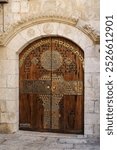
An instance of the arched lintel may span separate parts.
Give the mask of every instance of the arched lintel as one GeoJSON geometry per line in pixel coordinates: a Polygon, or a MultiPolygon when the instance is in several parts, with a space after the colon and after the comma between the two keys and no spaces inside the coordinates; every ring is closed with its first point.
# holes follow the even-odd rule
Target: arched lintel
{"type": "Polygon", "coordinates": [[[24,30],[32,26],[45,23],[50,22],[54,22],[66,24],[73,26],[77,26],[76,25],[78,21],[79,20],[68,18],[66,18],[58,16],[59,17],[51,16],[39,16],[41,17],[36,17],[32,18],[32,17],[27,18],[24,20],[18,21],[20,22],[15,23],[8,28],[5,32],[0,35],[0,46],[6,46],[12,38],[23,30],[24,30]]]}
{"type": "Polygon", "coordinates": [[[36,24],[35,24],[31,26],[24,29],[23,29],[19,32],[11,39],[9,41],[6,46],[8,48],[14,51],[18,54],[22,51],[24,47],[25,47],[30,43],[34,41],[43,37],[52,36],[60,36],[68,39],[72,41],[78,45],[84,52],[85,53],[89,47],[94,47],[95,44],[94,43],[86,34],[77,28],[73,26],[66,24],[55,22],[44,22],[46,23],[36,24]]]}
{"type": "MultiPolygon", "coordinates": [[[[56,17],[56,18],[52,16],[50,17],[43,17],[31,19],[23,20],[17,23],[12,26],[5,32],[1,35],[0,36],[0,46],[5,46],[13,39],[14,39],[16,35],[21,33],[23,31],[27,30],[29,28],[33,28],[35,26],[43,26],[43,24],[61,24],[65,26],[70,26],[70,27],[75,29],[75,30],[83,33],[86,37],[91,39],[94,44],[100,43],[99,42],[99,38],[94,35],[89,31],[85,29],[82,26],[82,28],[78,26],[77,27],[78,20],[74,19],[60,17],[56,17]]],[[[48,28],[44,30],[48,30],[47,32],[53,28],[50,27],[46,27],[48,28]]],[[[68,31],[64,31],[67,32],[69,34],[70,34],[70,30],[68,31]]],[[[51,34],[50,32],[49,34],[51,34]]]]}

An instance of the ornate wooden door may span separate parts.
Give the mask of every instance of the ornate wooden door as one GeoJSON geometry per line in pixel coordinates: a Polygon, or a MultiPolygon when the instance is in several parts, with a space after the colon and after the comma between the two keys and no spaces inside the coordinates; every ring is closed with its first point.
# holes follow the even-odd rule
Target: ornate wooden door
{"type": "Polygon", "coordinates": [[[20,61],[19,68],[20,86],[20,90],[19,94],[20,98],[19,105],[19,120],[20,124],[19,125],[20,129],[28,130],[43,131],[59,132],[68,133],[83,133],[84,125],[84,71],[83,66],[84,56],[83,52],[77,45],[70,41],[64,38],[60,37],[47,37],[36,41],[30,44],[21,52],[19,57],[20,61]]]}

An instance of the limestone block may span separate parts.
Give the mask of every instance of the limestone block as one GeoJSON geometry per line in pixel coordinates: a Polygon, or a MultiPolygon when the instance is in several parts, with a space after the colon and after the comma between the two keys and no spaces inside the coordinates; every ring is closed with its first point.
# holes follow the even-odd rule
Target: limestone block
{"type": "Polygon", "coordinates": [[[87,88],[86,86],[85,91],[85,98],[86,100],[89,99],[93,100],[95,97],[94,89],[92,88],[87,88]]]}
{"type": "Polygon", "coordinates": [[[16,1],[13,1],[12,4],[12,13],[19,13],[20,11],[20,2],[16,1]]]}
{"type": "Polygon", "coordinates": [[[100,136],[100,125],[96,124],[95,123],[94,128],[93,135],[98,136],[100,136]]]}
{"type": "Polygon", "coordinates": [[[99,114],[95,113],[85,113],[85,124],[91,125],[94,124],[100,124],[100,118],[99,114]]]}
{"type": "Polygon", "coordinates": [[[83,51],[84,51],[84,50],[79,43],[80,43],[81,39],[80,36],[81,38],[83,33],[79,30],[78,29],[76,30],[75,31],[74,35],[71,40],[73,39],[73,40],[77,45],[81,47],[83,51]]]}
{"type": "MultiPolygon", "coordinates": [[[[0,22],[0,34],[3,30],[3,27],[0,22]]],[[[0,17],[0,19],[1,19],[1,18],[0,17]]]]}
{"type": "Polygon", "coordinates": [[[93,88],[94,90],[94,97],[95,101],[97,98],[99,101],[100,97],[100,88],[99,87],[97,88],[93,88]]]}
{"type": "Polygon", "coordinates": [[[6,75],[8,71],[8,68],[6,67],[8,62],[7,60],[0,60],[0,74],[2,75],[6,75]]]}
{"type": "Polygon", "coordinates": [[[29,4],[28,0],[24,0],[22,1],[21,2],[21,13],[25,13],[29,11],[29,4]]]}
{"type": "Polygon", "coordinates": [[[76,38],[76,34],[75,30],[76,32],[75,28],[74,28],[69,25],[65,24],[65,25],[60,23],[60,25],[58,29],[58,35],[62,36],[67,37],[70,39],[73,39],[75,35],[76,39],[78,36],[78,34],[76,38]]]}
{"type": "Polygon", "coordinates": [[[94,107],[95,113],[100,113],[100,101],[95,101],[95,109],[94,107]]]}
{"type": "Polygon", "coordinates": [[[0,75],[0,88],[6,87],[6,75],[0,75]]]}
{"type": "Polygon", "coordinates": [[[85,53],[86,50],[84,50],[88,48],[86,47],[93,47],[94,43],[93,42],[86,34],[82,33],[82,37],[80,37],[81,39],[79,43],[79,44],[82,49],[82,51],[83,49],[85,53]]]}
{"type": "Polygon", "coordinates": [[[39,29],[40,27],[40,33],[43,35],[57,35],[58,34],[57,30],[58,31],[60,24],[59,23],[55,23],[49,22],[47,23],[43,23],[42,26],[38,27],[39,29]]]}
{"type": "Polygon", "coordinates": [[[94,112],[94,108],[95,104],[94,106],[95,102],[92,100],[89,100],[85,101],[85,113],[93,113],[94,112]]]}
{"type": "Polygon", "coordinates": [[[7,111],[6,106],[6,101],[1,101],[0,99],[0,112],[3,113],[7,111]]]}
{"type": "Polygon", "coordinates": [[[100,86],[100,75],[101,74],[97,73],[92,75],[92,79],[93,87],[95,88],[99,88],[100,86]]]}
{"type": "Polygon", "coordinates": [[[95,50],[95,46],[93,44],[92,46],[86,47],[85,50],[85,55],[86,59],[88,57],[96,57],[96,56],[95,52],[96,54],[95,50]]]}
{"type": "Polygon", "coordinates": [[[92,86],[92,75],[88,73],[85,73],[85,87],[87,88],[91,88],[92,86]]]}
{"type": "Polygon", "coordinates": [[[0,123],[0,133],[13,133],[17,131],[18,130],[18,126],[16,124],[8,123],[10,124],[4,123],[0,123]]]}
{"type": "Polygon", "coordinates": [[[15,88],[10,88],[12,89],[7,89],[6,92],[6,100],[16,100],[17,98],[17,89],[15,88]]]}
{"type": "Polygon", "coordinates": [[[11,75],[9,74],[13,75],[17,74],[17,68],[16,64],[17,66],[17,61],[15,60],[8,60],[6,65],[7,73],[7,74],[11,75]]]}
{"type": "Polygon", "coordinates": [[[60,25],[58,29],[58,35],[65,37],[66,37],[71,40],[73,41],[82,48],[82,49],[85,53],[85,49],[88,47],[92,47],[93,45],[93,43],[91,39],[86,35],[78,29],[74,28],[69,25],[65,25],[60,23],[60,25]]]}
{"type": "Polygon", "coordinates": [[[98,44],[96,45],[95,46],[95,56],[99,58],[100,58],[100,45],[98,44]]]}
{"type": "Polygon", "coordinates": [[[78,8],[81,12],[82,16],[82,18],[85,20],[89,20],[87,19],[91,20],[95,20],[99,19],[99,15],[100,13],[99,8],[100,4],[99,6],[100,2],[99,0],[94,0],[96,1],[92,0],[88,1],[84,0],[76,0],[78,8]]]}
{"type": "Polygon", "coordinates": [[[0,100],[6,100],[6,96],[7,90],[6,88],[0,88],[0,100]]]}
{"type": "Polygon", "coordinates": [[[4,60],[7,59],[6,51],[5,47],[0,46],[0,60],[4,60]]]}
{"type": "Polygon", "coordinates": [[[13,23],[19,22],[21,19],[21,15],[18,13],[14,14],[13,15],[13,23]]]}
{"type": "Polygon", "coordinates": [[[84,131],[86,135],[93,135],[93,125],[91,124],[86,124],[85,127],[84,131]]]}
{"type": "Polygon", "coordinates": [[[16,64],[15,68],[16,66],[15,70],[16,68],[15,72],[15,75],[19,75],[19,60],[18,60],[14,63],[16,64]]]}
{"type": "MultiPolygon", "coordinates": [[[[33,26],[28,28],[20,32],[20,35],[24,40],[25,38],[25,42],[23,46],[21,42],[21,46],[20,47],[24,46],[27,42],[31,42],[31,41],[36,39],[38,37],[39,39],[40,31],[37,25],[35,25],[33,26]]],[[[17,49],[17,52],[19,49],[21,48],[17,49]]],[[[20,50],[19,52],[21,52],[20,50]]]]}
{"type": "Polygon", "coordinates": [[[18,87],[18,75],[8,75],[7,78],[7,87],[10,88],[14,88],[18,87]]]}
{"type": "Polygon", "coordinates": [[[15,53],[23,47],[27,42],[21,35],[22,34],[17,34],[8,44],[6,47],[11,50],[15,52],[13,53],[15,53]]]}
{"type": "Polygon", "coordinates": [[[14,75],[18,74],[18,69],[19,71],[18,66],[18,61],[16,60],[1,60],[0,63],[0,74],[3,75],[10,74],[14,75]]]}
{"type": "Polygon", "coordinates": [[[6,46],[7,52],[7,57],[10,61],[10,59],[14,60],[18,60],[18,54],[17,54],[15,49],[14,51],[11,47],[11,49],[7,47],[6,46]]]}
{"type": "Polygon", "coordinates": [[[6,106],[7,112],[16,112],[17,108],[16,105],[16,101],[6,101],[6,106]]]}
{"type": "Polygon", "coordinates": [[[9,122],[8,127],[10,133],[14,133],[14,132],[18,131],[18,123],[10,123],[9,122]]]}
{"type": "Polygon", "coordinates": [[[85,58],[85,72],[100,72],[100,62],[98,58],[96,57],[92,58],[85,58]]]}
{"type": "Polygon", "coordinates": [[[2,24],[2,17],[3,9],[2,5],[0,5],[0,24],[2,24]]]}
{"type": "Polygon", "coordinates": [[[16,114],[12,112],[8,113],[1,113],[1,123],[16,123],[17,119],[16,118],[16,114]]]}
{"type": "Polygon", "coordinates": [[[26,41],[30,43],[31,42],[42,36],[49,35],[57,35],[58,27],[59,27],[59,23],[53,23],[47,22],[49,23],[38,24],[40,25],[35,25],[24,30],[19,34],[26,40],[26,41]]]}
{"type": "Polygon", "coordinates": [[[5,123],[0,123],[0,133],[9,133],[8,125],[5,123]]]}

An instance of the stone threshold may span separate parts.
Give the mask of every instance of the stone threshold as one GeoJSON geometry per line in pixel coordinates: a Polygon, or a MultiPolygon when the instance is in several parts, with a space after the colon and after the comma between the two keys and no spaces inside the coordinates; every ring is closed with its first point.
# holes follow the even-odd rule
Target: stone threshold
{"type": "Polygon", "coordinates": [[[73,134],[59,133],[45,132],[41,132],[31,131],[27,131],[20,130],[14,134],[23,135],[21,134],[26,135],[30,136],[28,135],[36,136],[47,137],[50,136],[48,137],[62,138],[80,138],[78,139],[86,138],[89,136],[87,135],[73,134]]]}

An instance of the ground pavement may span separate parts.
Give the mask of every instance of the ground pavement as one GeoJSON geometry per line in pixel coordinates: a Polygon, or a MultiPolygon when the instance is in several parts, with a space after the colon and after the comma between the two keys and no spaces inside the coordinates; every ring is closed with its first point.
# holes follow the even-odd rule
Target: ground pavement
{"type": "Polygon", "coordinates": [[[99,138],[89,137],[90,136],[77,135],[63,134],[49,133],[45,133],[26,131],[20,131],[14,134],[0,134],[0,150],[99,150],[99,138]]]}

